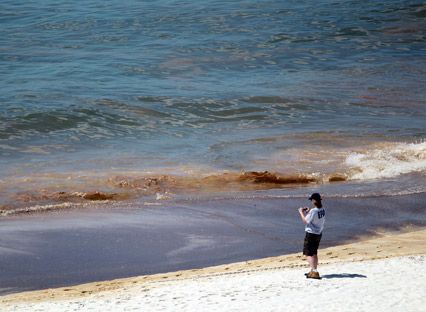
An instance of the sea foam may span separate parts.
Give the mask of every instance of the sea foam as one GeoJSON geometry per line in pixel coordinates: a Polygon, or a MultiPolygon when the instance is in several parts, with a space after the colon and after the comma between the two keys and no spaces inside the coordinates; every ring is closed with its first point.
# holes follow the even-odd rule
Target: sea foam
{"type": "Polygon", "coordinates": [[[361,152],[352,153],[348,155],[345,162],[351,168],[351,172],[349,175],[349,180],[366,180],[384,178],[392,178],[403,174],[426,171],[426,140],[418,143],[395,143],[387,145],[380,149],[376,149],[360,153],[361,152]]]}

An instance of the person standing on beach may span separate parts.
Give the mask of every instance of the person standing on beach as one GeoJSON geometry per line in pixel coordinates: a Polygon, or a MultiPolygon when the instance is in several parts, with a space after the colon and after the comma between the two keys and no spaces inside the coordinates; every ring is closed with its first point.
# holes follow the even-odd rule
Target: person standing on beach
{"type": "Polygon", "coordinates": [[[322,235],[323,230],[325,221],[325,210],[322,206],[322,199],[319,193],[313,193],[308,199],[313,203],[314,207],[313,208],[303,207],[299,208],[299,213],[302,220],[306,225],[305,228],[305,233],[306,231],[304,242],[303,253],[306,257],[311,269],[309,273],[305,274],[307,278],[321,279],[317,270],[318,262],[318,257],[317,252],[322,235]]]}

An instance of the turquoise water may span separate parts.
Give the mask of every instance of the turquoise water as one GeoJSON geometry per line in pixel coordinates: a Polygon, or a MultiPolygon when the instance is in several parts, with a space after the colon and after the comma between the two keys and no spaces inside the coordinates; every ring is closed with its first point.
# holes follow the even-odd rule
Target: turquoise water
{"type": "Polygon", "coordinates": [[[426,122],[425,98],[426,66],[426,6],[420,1],[97,1],[3,1],[0,5],[0,155],[1,193],[32,191],[60,179],[64,189],[73,190],[74,184],[93,185],[93,181],[79,173],[84,172],[97,180],[92,188],[102,190],[102,181],[120,174],[181,174],[194,176],[248,170],[316,174],[342,173],[348,178],[362,181],[394,178],[412,173],[413,179],[405,177],[401,190],[416,184],[424,187],[426,122]],[[367,172],[370,167],[376,168],[375,173],[367,172]],[[389,167],[396,168],[393,172],[385,172],[389,167]]]}

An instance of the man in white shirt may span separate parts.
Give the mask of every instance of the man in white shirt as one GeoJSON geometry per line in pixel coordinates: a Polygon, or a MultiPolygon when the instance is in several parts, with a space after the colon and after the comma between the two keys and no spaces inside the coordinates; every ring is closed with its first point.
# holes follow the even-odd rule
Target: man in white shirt
{"type": "Polygon", "coordinates": [[[306,257],[311,269],[309,273],[305,274],[307,278],[321,279],[317,270],[318,262],[318,257],[317,252],[322,235],[323,230],[325,221],[325,210],[322,206],[322,199],[319,193],[313,193],[309,198],[314,206],[313,208],[303,207],[299,208],[299,213],[302,220],[305,224],[305,228],[306,236],[305,234],[303,253],[306,257]]]}

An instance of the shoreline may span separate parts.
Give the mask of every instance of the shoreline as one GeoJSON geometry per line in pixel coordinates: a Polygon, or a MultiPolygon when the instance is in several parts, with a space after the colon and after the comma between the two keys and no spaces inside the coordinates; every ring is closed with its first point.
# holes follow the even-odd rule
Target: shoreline
{"type": "MultiPolygon", "coordinates": [[[[80,285],[97,281],[107,281],[133,277],[204,268],[232,263],[250,262],[254,259],[287,255],[300,252],[303,241],[304,231],[296,208],[303,204],[300,198],[240,198],[228,199],[201,200],[177,203],[162,202],[161,206],[146,206],[142,203],[111,208],[103,205],[82,210],[73,209],[60,212],[11,217],[0,220],[1,247],[0,252],[0,265],[3,269],[0,275],[1,285],[0,296],[27,291],[80,285]]],[[[423,208],[426,193],[416,195],[375,198],[328,198],[326,207],[329,212],[326,234],[321,243],[322,248],[345,244],[375,237],[382,232],[403,232],[426,227],[423,208]]]]}
{"type": "MultiPolygon", "coordinates": [[[[0,304],[8,306],[19,304],[24,304],[56,301],[73,299],[77,300],[101,293],[107,296],[112,295],[116,292],[125,291],[132,287],[140,286],[147,290],[155,288],[167,283],[191,280],[218,278],[225,275],[235,275],[261,271],[279,271],[285,269],[306,268],[307,264],[300,252],[292,254],[227,264],[199,269],[185,270],[166,273],[117,279],[107,281],[86,283],[74,286],[23,292],[0,296],[0,304]]],[[[426,254],[426,228],[413,228],[409,227],[399,232],[377,231],[374,238],[360,237],[357,242],[319,249],[319,257],[320,261],[319,268],[320,273],[322,266],[338,263],[356,262],[426,254]]]]}
{"type": "MultiPolygon", "coordinates": [[[[162,206],[147,206],[140,204],[61,211],[57,213],[48,213],[4,218],[0,220],[1,247],[0,252],[1,281],[0,296],[27,291],[63,287],[87,283],[186,270],[197,269],[270,257],[286,255],[300,252],[303,241],[304,231],[296,208],[303,204],[300,198],[248,198],[244,199],[215,199],[176,203],[162,202],[162,206]]],[[[377,236],[377,231],[408,231],[426,226],[423,208],[426,193],[416,195],[374,198],[328,198],[326,207],[329,212],[326,234],[321,243],[322,248],[340,245],[377,236]]]]}

